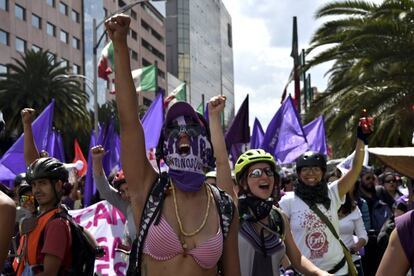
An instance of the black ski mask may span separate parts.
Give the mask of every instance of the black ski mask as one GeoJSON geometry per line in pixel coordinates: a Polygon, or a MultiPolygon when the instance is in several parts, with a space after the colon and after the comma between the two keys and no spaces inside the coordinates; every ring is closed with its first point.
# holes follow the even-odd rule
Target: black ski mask
{"type": "Polygon", "coordinates": [[[272,197],[267,198],[269,199],[264,200],[254,196],[247,195],[243,195],[239,197],[239,208],[240,216],[242,220],[247,221],[254,222],[262,220],[268,216],[272,208],[274,201],[272,197]]]}

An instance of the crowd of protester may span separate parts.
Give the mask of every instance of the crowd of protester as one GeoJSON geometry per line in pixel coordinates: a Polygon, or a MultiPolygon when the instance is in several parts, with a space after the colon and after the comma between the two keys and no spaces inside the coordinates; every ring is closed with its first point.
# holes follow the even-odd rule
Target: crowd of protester
{"type": "MultiPolygon", "coordinates": [[[[130,19],[123,15],[116,15],[105,23],[109,36],[113,40],[116,74],[117,102],[120,120],[122,168],[106,176],[102,166],[105,150],[100,144],[90,149],[93,163],[93,175],[97,189],[94,201],[106,200],[123,213],[127,220],[121,249],[130,255],[128,275],[295,275],[299,273],[309,275],[405,275],[413,268],[414,242],[410,236],[413,230],[413,180],[384,166],[369,167],[362,164],[372,129],[364,130],[357,126],[354,160],[350,169],[342,173],[336,168],[328,169],[326,155],[310,151],[299,156],[291,169],[281,168],[272,155],[261,149],[251,149],[240,155],[231,172],[219,115],[224,109],[226,98],[218,95],[210,100],[208,122],[187,103],[178,101],[169,108],[156,151],[158,165],[162,158],[169,168],[168,172],[161,172],[147,160],[143,129],[137,116],[136,93],[130,70],[128,48],[126,41],[130,19]]],[[[86,177],[69,177],[70,173],[61,161],[38,152],[31,131],[33,109],[23,109],[22,115],[25,137],[24,155],[28,172],[17,175],[11,189],[1,184],[0,201],[0,261],[3,275],[70,275],[74,272],[70,221],[66,220],[63,213],[68,209],[82,209],[86,177]]],[[[97,244],[86,230],[85,235],[95,248],[97,244]]]]}

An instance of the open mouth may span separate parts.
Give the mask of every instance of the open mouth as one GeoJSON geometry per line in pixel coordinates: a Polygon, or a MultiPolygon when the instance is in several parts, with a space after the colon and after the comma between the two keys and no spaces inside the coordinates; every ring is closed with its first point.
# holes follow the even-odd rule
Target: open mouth
{"type": "Polygon", "coordinates": [[[267,183],[261,183],[263,184],[259,184],[259,188],[263,190],[268,190],[270,187],[271,186],[267,183]]]}
{"type": "Polygon", "coordinates": [[[185,143],[181,144],[179,146],[179,154],[182,155],[186,155],[190,153],[190,145],[185,143]]]}

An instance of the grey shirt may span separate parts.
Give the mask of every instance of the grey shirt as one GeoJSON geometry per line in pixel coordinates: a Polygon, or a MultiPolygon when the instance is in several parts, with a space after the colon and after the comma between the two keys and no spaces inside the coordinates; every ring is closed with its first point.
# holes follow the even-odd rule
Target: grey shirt
{"type": "Polygon", "coordinates": [[[131,241],[135,240],[136,235],[136,231],[133,214],[132,209],[130,203],[122,199],[118,192],[115,188],[110,185],[105,175],[94,175],[96,186],[102,198],[106,199],[107,201],[121,211],[127,219],[126,225],[131,241]]]}

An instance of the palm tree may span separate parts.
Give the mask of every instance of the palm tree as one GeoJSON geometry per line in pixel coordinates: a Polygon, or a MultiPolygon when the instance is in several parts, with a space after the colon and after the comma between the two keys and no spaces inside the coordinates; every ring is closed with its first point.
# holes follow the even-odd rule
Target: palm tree
{"type": "Polygon", "coordinates": [[[14,62],[7,64],[8,72],[0,74],[0,108],[3,112],[7,126],[8,134],[16,136],[22,132],[22,127],[20,114],[20,110],[26,107],[32,107],[39,113],[49,104],[52,99],[55,99],[54,122],[54,126],[63,133],[70,132],[82,132],[89,133],[91,126],[90,117],[86,107],[88,100],[88,95],[82,88],[81,84],[75,79],[67,78],[67,69],[62,67],[61,62],[53,62],[53,57],[49,57],[47,52],[40,51],[36,52],[31,50],[24,53],[20,59],[13,58],[14,62]]]}
{"type": "Polygon", "coordinates": [[[410,146],[414,122],[414,113],[412,109],[414,102],[414,54],[411,50],[414,45],[414,0],[386,0],[380,5],[362,1],[345,1],[328,3],[320,8],[316,15],[317,19],[333,15],[340,16],[326,22],[317,30],[312,39],[309,53],[317,49],[326,48],[308,62],[307,67],[311,67],[329,61],[334,61],[332,68],[327,72],[329,79],[327,91],[314,101],[306,119],[308,121],[320,114],[325,115],[328,138],[338,156],[346,154],[352,149],[355,126],[362,110],[366,108],[370,114],[376,118],[376,130],[371,139],[370,146],[410,146]]]}

